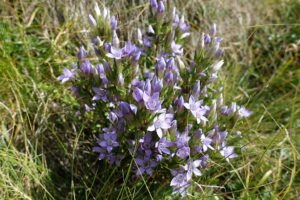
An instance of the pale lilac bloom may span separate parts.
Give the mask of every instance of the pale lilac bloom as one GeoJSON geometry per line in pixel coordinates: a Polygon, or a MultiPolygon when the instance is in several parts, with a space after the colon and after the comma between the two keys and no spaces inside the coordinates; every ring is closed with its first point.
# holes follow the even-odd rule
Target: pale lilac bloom
{"type": "Polygon", "coordinates": [[[163,130],[166,130],[170,128],[171,127],[171,123],[173,119],[173,114],[171,114],[163,112],[154,118],[153,123],[151,126],[149,126],[147,130],[150,131],[156,131],[160,139],[163,135],[163,130]]]}
{"type": "Polygon", "coordinates": [[[240,118],[245,118],[249,117],[252,113],[252,112],[248,110],[244,107],[242,107],[238,109],[237,114],[240,118]]]}
{"type": "Polygon", "coordinates": [[[203,102],[203,100],[195,101],[195,99],[193,95],[192,94],[189,98],[189,102],[188,103],[184,103],[184,107],[192,112],[193,114],[194,115],[198,109],[199,109],[203,102]]]}
{"type": "Polygon", "coordinates": [[[117,121],[118,117],[115,112],[111,112],[113,111],[109,112],[108,118],[111,123],[113,123],[117,121]]]}
{"type": "Polygon", "coordinates": [[[237,105],[236,102],[232,102],[231,106],[228,110],[228,113],[229,115],[235,113],[237,109],[237,105]]]}
{"type": "Polygon", "coordinates": [[[225,147],[227,146],[223,147],[220,151],[220,154],[225,158],[228,163],[229,161],[229,159],[237,157],[237,156],[234,152],[234,147],[232,146],[225,147]]]}
{"type": "Polygon", "coordinates": [[[161,109],[161,102],[159,100],[159,93],[157,92],[152,95],[152,96],[147,94],[147,93],[144,92],[143,97],[144,102],[147,109],[149,110],[156,111],[160,109],[161,109]]]}
{"type": "Polygon", "coordinates": [[[194,174],[197,176],[201,176],[202,174],[198,168],[201,167],[201,162],[202,162],[201,160],[197,160],[193,161],[192,159],[189,159],[187,163],[184,167],[184,169],[187,171],[186,178],[188,182],[192,177],[193,173],[194,174]]]}
{"type": "Polygon", "coordinates": [[[182,55],[183,54],[183,50],[182,45],[174,43],[176,42],[174,41],[172,41],[171,44],[171,49],[173,53],[173,54],[178,55],[182,55]]]}
{"type": "Polygon", "coordinates": [[[170,149],[169,151],[169,147],[173,146],[173,143],[165,138],[164,136],[163,138],[162,138],[157,142],[155,146],[160,154],[169,154],[167,155],[171,154],[170,149]]]}
{"type": "Polygon", "coordinates": [[[212,151],[213,150],[215,149],[211,146],[212,140],[212,139],[208,137],[204,137],[206,136],[203,134],[201,136],[201,140],[202,144],[203,152],[206,152],[208,149],[209,147],[212,151]]]}
{"type": "Polygon", "coordinates": [[[123,50],[112,46],[111,45],[110,52],[106,54],[107,57],[116,59],[117,60],[121,59],[123,55],[123,50]]]}
{"type": "Polygon", "coordinates": [[[174,177],[171,181],[170,186],[172,186],[176,189],[183,188],[187,185],[188,185],[188,183],[187,178],[185,173],[180,170],[181,171],[177,171],[173,170],[171,172],[174,177]]]}
{"type": "Polygon", "coordinates": [[[189,138],[188,133],[189,129],[187,127],[186,129],[181,135],[178,131],[176,135],[176,139],[175,143],[178,148],[181,148],[187,145],[188,145],[188,143],[190,139],[190,136],[189,138]]]}
{"type": "Polygon", "coordinates": [[[184,31],[188,30],[189,26],[184,22],[184,16],[183,14],[179,22],[179,27],[181,31],[184,31]]]}
{"type": "Polygon", "coordinates": [[[128,56],[133,56],[138,52],[140,52],[136,45],[133,44],[129,41],[127,41],[122,49],[122,55],[123,57],[127,56],[130,57],[128,56]]]}
{"type": "Polygon", "coordinates": [[[58,81],[61,81],[61,83],[64,83],[70,80],[75,78],[75,69],[72,69],[70,70],[66,68],[64,68],[63,71],[62,75],[61,75],[58,77],[57,78],[58,81]]]}

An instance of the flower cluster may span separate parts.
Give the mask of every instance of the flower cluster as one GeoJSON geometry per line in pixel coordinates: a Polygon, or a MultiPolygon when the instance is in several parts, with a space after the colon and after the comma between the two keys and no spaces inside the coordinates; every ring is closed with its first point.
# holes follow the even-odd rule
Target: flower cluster
{"type": "Polygon", "coordinates": [[[119,41],[117,17],[110,15],[109,10],[105,8],[101,10],[96,4],[95,9],[96,17],[89,14],[88,18],[93,30],[98,30],[98,35],[94,35],[91,41],[98,60],[95,62],[88,58],[88,54],[84,48],[80,47],[77,56],[77,65],[73,65],[72,69],[64,69],[63,74],[58,77],[58,81],[72,83],[71,90],[82,105],[78,113],[83,114],[92,112],[95,119],[101,126],[96,146],[92,150],[98,154],[98,160],[105,160],[110,164],[125,168],[131,166],[130,162],[135,161],[132,170],[135,177],[147,175],[152,176],[154,171],[158,174],[161,169],[167,166],[170,171],[170,185],[175,193],[186,195],[187,190],[192,183],[193,177],[201,176],[209,166],[211,155],[219,155],[229,162],[229,159],[236,157],[233,146],[228,146],[226,141],[232,120],[239,120],[250,116],[251,112],[234,102],[228,105],[223,102],[222,87],[218,81],[218,74],[224,62],[221,58],[223,51],[220,47],[222,40],[217,34],[217,29],[215,23],[208,34],[203,33],[196,48],[187,50],[190,35],[189,26],[184,20],[184,16],[180,16],[175,7],[164,1],[150,0],[150,8],[149,23],[144,25],[145,31],[137,28],[132,41],[119,41]],[[106,26],[108,30],[100,31],[106,26]],[[109,33],[109,38],[103,35],[109,33]]]}

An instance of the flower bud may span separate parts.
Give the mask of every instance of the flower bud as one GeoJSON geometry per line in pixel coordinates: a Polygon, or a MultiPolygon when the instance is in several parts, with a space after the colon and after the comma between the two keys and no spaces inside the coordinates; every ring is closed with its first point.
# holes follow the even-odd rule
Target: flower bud
{"type": "Polygon", "coordinates": [[[94,9],[97,16],[97,17],[101,16],[101,12],[97,2],[96,1],[94,9]]]}
{"type": "Polygon", "coordinates": [[[196,81],[196,82],[193,88],[192,92],[192,96],[196,98],[194,99],[198,99],[200,92],[200,80],[196,81]]]}
{"type": "Polygon", "coordinates": [[[162,0],[160,0],[158,4],[157,11],[160,16],[164,11],[165,9],[165,7],[162,0]]]}
{"type": "Polygon", "coordinates": [[[119,73],[117,79],[117,83],[119,86],[123,86],[124,84],[124,78],[122,73],[119,73]]]}
{"type": "Polygon", "coordinates": [[[97,23],[94,17],[90,14],[89,13],[88,20],[91,26],[95,26],[96,28],[97,24],[97,23]]]}
{"type": "Polygon", "coordinates": [[[93,68],[89,61],[88,60],[84,60],[80,65],[80,68],[81,72],[85,75],[89,75],[93,73],[93,68]]]}
{"type": "Polygon", "coordinates": [[[114,30],[113,33],[112,40],[112,44],[114,47],[118,47],[120,42],[118,36],[116,32],[116,30],[114,30]]]}
{"type": "Polygon", "coordinates": [[[112,16],[110,20],[111,29],[114,30],[118,29],[117,28],[117,21],[115,16],[112,16]]]}
{"type": "Polygon", "coordinates": [[[210,33],[211,36],[214,36],[215,35],[217,31],[217,27],[215,23],[214,23],[211,28],[210,33]]]}
{"type": "Polygon", "coordinates": [[[84,47],[81,46],[79,49],[77,56],[78,60],[81,61],[85,59],[87,55],[86,50],[85,52],[84,47]]]}
{"type": "Polygon", "coordinates": [[[212,64],[210,67],[211,68],[213,73],[215,73],[221,68],[224,63],[224,62],[225,61],[221,60],[219,61],[218,61],[212,64]]]}

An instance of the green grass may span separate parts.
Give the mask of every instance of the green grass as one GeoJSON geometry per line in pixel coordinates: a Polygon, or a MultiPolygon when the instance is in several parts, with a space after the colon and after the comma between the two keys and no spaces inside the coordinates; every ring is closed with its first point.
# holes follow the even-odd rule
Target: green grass
{"type": "MultiPolygon", "coordinates": [[[[97,131],[88,128],[89,119],[77,118],[72,114],[77,104],[67,90],[57,82],[56,78],[62,69],[75,59],[76,48],[81,44],[87,44],[88,37],[83,33],[85,16],[92,8],[92,4],[82,5],[81,1],[27,1],[0,1],[0,114],[1,118],[0,127],[0,198],[5,199],[118,199],[155,199],[172,199],[167,176],[165,184],[155,183],[155,177],[162,174],[155,174],[153,178],[144,177],[143,181],[135,181],[128,178],[127,171],[122,171],[123,177],[117,177],[116,168],[111,168],[106,164],[99,164],[91,151],[97,131]]],[[[228,1],[198,1],[176,1],[177,8],[186,14],[193,31],[201,33],[213,21],[220,25],[220,30],[225,39],[226,55],[226,64],[221,79],[224,85],[225,101],[234,101],[247,104],[248,108],[254,112],[253,116],[243,123],[236,123],[231,134],[238,130],[242,131],[242,140],[233,137],[232,142],[238,149],[239,156],[230,165],[223,161],[211,165],[209,171],[200,178],[188,199],[214,199],[217,195],[218,199],[295,199],[300,196],[299,160],[300,142],[300,35],[299,13],[300,5],[298,0],[228,1]]],[[[107,4],[118,15],[125,30],[143,19],[147,3],[139,4],[128,1],[121,1],[117,4],[107,0],[107,4]]]]}

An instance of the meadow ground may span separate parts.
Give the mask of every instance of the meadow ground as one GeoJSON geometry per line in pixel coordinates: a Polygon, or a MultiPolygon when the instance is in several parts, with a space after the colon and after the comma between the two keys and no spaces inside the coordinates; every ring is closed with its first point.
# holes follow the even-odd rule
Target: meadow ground
{"type": "MultiPolygon", "coordinates": [[[[64,67],[69,66],[70,62],[75,60],[77,46],[87,43],[88,24],[86,19],[93,6],[93,1],[66,0],[62,1],[41,0],[0,0],[0,188],[0,199],[151,199],[143,182],[133,182],[115,177],[116,168],[100,166],[90,148],[94,145],[95,130],[88,130],[89,119],[74,118],[75,99],[71,96],[67,88],[61,85],[56,79],[64,67]]],[[[238,150],[239,157],[230,165],[225,162],[217,164],[204,176],[199,179],[199,185],[187,199],[297,199],[300,195],[300,92],[300,0],[189,0],[187,1],[174,1],[178,9],[185,14],[193,32],[197,33],[208,29],[212,22],[217,23],[225,44],[225,65],[221,78],[225,93],[225,102],[233,100],[245,104],[254,114],[243,123],[236,124],[234,129],[242,131],[242,139],[233,142],[238,150]]],[[[118,16],[122,29],[130,32],[132,27],[144,18],[144,12],[148,6],[148,1],[107,0],[105,4],[118,16]]],[[[154,199],[173,199],[168,181],[160,186],[154,180],[148,179],[147,183],[154,199]]]]}

